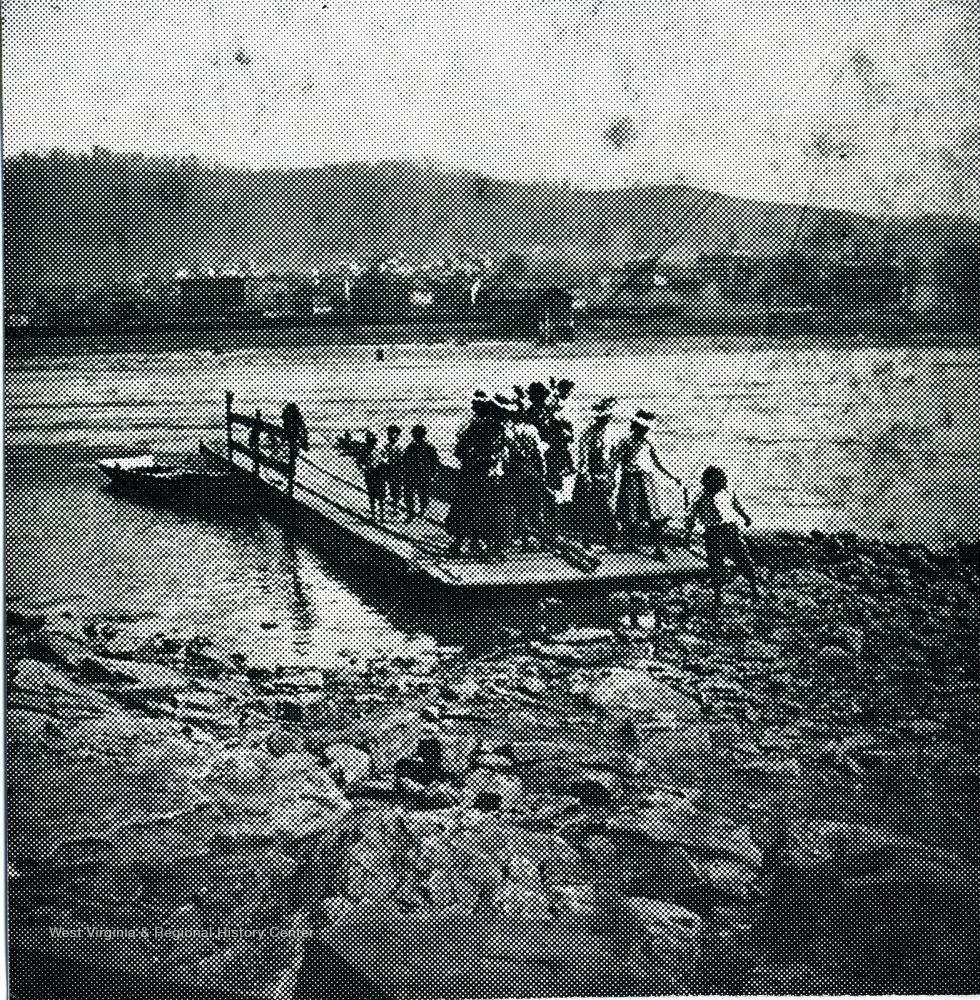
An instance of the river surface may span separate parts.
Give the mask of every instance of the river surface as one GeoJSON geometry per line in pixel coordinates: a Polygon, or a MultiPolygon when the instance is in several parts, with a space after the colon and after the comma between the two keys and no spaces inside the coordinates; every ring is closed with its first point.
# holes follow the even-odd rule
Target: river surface
{"type": "MultiPolygon", "coordinates": [[[[5,363],[5,583],[8,600],[141,623],[158,630],[206,634],[255,658],[302,663],[345,649],[368,650],[452,640],[452,628],[435,613],[413,613],[376,578],[341,569],[259,517],[218,513],[204,518],[136,503],[106,492],[92,463],[98,458],[151,453],[165,458],[195,451],[199,440],[223,437],[224,391],[236,393],[236,409],[277,419],[285,401],[297,401],[311,430],[311,458],[345,428],[427,425],[430,439],[446,455],[475,388],[495,392],[537,379],[569,377],[578,385],[566,409],[580,431],[593,401],[615,394],[624,418],[641,405],[658,413],[660,458],[694,491],[705,464],[721,464],[758,527],[853,531],[890,540],[913,540],[943,547],[958,539],[976,540],[980,485],[980,349],[867,345],[850,348],[716,337],[639,342],[576,343],[541,349],[527,344],[388,345],[380,362],[373,346],[307,346],[241,350],[199,349],[73,354],[21,343],[8,346],[5,363]]],[[[680,492],[668,498],[680,510],[680,492]]]]}

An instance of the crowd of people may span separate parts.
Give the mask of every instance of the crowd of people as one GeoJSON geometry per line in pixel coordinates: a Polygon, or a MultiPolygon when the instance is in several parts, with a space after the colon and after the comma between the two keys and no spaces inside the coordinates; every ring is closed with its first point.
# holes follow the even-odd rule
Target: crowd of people
{"type": "MultiPolygon", "coordinates": [[[[632,414],[626,434],[616,432],[616,398],[609,397],[594,404],[590,421],[575,443],[575,432],[563,409],[575,386],[569,379],[513,387],[513,396],[476,391],[471,402],[471,413],[457,434],[453,454],[459,465],[444,526],[452,541],[449,554],[500,562],[515,545],[523,551],[554,546],[558,536],[559,502],[571,477],[575,481],[562,532],[573,535],[589,550],[598,546],[629,552],[648,544],[654,559],[665,561],[664,530],[672,513],[661,498],[664,479],[681,487],[681,479],[664,467],[654,443],[655,415],[641,408],[632,414]]],[[[372,518],[383,524],[388,513],[395,518],[404,500],[407,522],[426,515],[441,461],[423,426],[413,427],[408,445],[401,445],[401,427],[388,426],[383,444],[370,431],[356,458],[364,476],[372,518]]],[[[687,543],[697,522],[705,529],[705,552],[719,594],[726,558],[732,559],[757,592],[754,568],[737,522],[752,523],[730,489],[724,471],[710,466],[702,477],[702,491],[686,514],[687,543]]]]}

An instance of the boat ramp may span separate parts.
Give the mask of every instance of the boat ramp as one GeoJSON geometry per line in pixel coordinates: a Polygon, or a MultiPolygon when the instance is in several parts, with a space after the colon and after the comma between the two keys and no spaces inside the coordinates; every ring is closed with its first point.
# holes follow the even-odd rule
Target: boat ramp
{"type": "Polygon", "coordinates": [[[202,454],[239,482],[234,493],[261,513],[273,513],[286,520],[297,535],[324,550],[348,557],[355,552],[366,556],[380,568],[458,592],[546,590],[584,585],[604,589],[637,581],[692,579],[707,574],[707,565],[684,547],[667,547],[665,562],[654,558],[652,551],[641,547],[638,552],[589,551],[574,542],[563,540],[541,551],[523,552],[509,550],[505,562],[484,562],[467,555],[453,556],[449,551],[452,539],[441,526],[449,505],[442,499],[431,499],[427,516],[405,523],[404,514],[381,525],[370,520],[366,493],[353,459],[336,447],[316,447],[303,454],[281,425],[264,420],[260,411],[248,415],[234,412],[232,394],[226,394],[226,438],[223,447],[201,443],[202,454]]]}

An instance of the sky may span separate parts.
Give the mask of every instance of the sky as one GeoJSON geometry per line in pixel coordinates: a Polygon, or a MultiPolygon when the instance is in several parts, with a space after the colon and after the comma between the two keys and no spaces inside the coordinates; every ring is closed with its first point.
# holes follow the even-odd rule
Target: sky
{"type": "Polygon", "coordinates": [[[18,2],[3,0],[3,141],[5,156],[30,148],[109,149],[196,156],[205,161],[259,166],[412,158],[520,181],[545,180],[589,189],[672,182],[766,200],[803,201],[875,213],[907,214],[936,208],[976,215],[980,190],[980,3],[915,0],[872,3],[849,0],[721,0],[619,3],[608,0],[437,0],[416,4],[378,0],[282,0],[278,2],[18,2]]]}

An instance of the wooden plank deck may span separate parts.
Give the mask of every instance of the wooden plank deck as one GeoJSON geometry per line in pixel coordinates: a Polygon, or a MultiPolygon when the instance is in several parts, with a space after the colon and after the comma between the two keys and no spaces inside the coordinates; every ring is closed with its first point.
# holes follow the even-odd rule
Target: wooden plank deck
{"type": "MultiPolygon", "coordinates": [[[[486,563],[467,556],[453,557],[447,554],[452,540],[441,526],[449,505],[438,500],[431,500],[427,517],[405,523],[404,513],[382,525],[369,521],[367,496],[353,461],[330,448],[319,448],[298,459],[293,500],[288,502],[284,477],[264,468],[259,470],[259,481],[280,493],[283,502],[295,504],[301,512],[316,514],[357,542],[402,565],[406,572],[424,575],[442,585],[459,590],[526,588],[587,584],[603,587],[647,578],[676,579],[699,577],[707,572],[706,564],[684,548],[667,548],[667,561],[657,561],[648,549],[629,554],[597,549],[598,566],[587,571],[554,550],[525,553],[510,550],[504,563],[486,563]]],[[[202,450],[214,460],[255,481],[252,463],[235,451],[230,463],[219,450],[202,444],[202,450]]]]}

